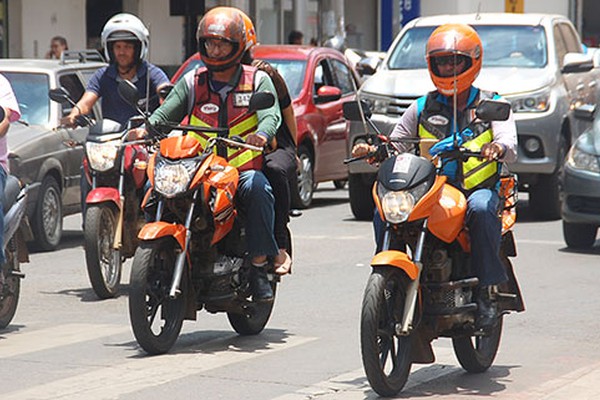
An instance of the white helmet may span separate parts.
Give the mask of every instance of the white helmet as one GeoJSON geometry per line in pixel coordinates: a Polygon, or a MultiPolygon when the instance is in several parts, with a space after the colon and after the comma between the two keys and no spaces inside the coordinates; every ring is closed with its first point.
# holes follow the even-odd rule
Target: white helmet
{"type": "Polygon", "coordinates": [[[104,51],[106,59],[110,62],[112,59],[111,55],[112,51],[112,42],[119,41],[137,41],[141,44],[136,49],[138,61],[146,60],[149,43],[149,34],[148,30],[141,20],[132,14],[124,13],[119,13],[110,18],[106,23],[101,34],[101,41],[104,51]]]}

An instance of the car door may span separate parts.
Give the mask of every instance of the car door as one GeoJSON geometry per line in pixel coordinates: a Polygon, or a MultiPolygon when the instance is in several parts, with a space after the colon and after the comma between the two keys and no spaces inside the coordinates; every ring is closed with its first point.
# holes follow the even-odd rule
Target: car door
{"type": "Polygon", "coordinates": [[[335,75],[332,60],[325,57],[320,60],[315,69],[314,76],[313,93],[312,98],[316,108],[320,114],[323,132],[319,136],[320,140],[318,144],[317,158],[315,161],[315,180],[319,182],[334,179],[343,179],[346,175],[346,169],[343,162],[346,152],[347,135],[346,122],[343,117],[342,106],[342,99],[324,102],[320,101],[318,94],[319,89],[325,86],[339,87],[335,75]]]}

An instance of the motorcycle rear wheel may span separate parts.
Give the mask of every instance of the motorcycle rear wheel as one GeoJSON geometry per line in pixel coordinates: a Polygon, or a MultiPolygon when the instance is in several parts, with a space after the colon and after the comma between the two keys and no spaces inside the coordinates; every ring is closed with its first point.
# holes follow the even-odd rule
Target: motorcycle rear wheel
{"type": "Polygon", "coordinates": [[[472,336],[451,338],[455,354],[460,364],[467,372],[474,373],[482,373],[489,369],[495,358],[499,348],[502,331],[503,320],[500,316],[498,322],[495,327],[489,330],[486,335],[480,336],[472,336]]]}
{"type": "Polygon", "coordinates": [[[366,375],[370,385],[380,396],[391,397],[397,394],[405,385],[409,375],[411,366],[411,336],[398,336],[395,332],[395,325],[401,322],[409,279],[401,272],[395,268],[378,268],[372,272],[367,283],[363,299],[360,332],[362,360],[366,375]]]}
{"type": "Polygon", "coordinates": [[[183,278],[181,288],[182,293],[175,299],[169,298],[169,292],[175,265],[176,256],[174,250],[175,244],[169,237],[150,243],[142,243],[137,249],[133,260],[130,279],[129,308],[130,320],[135,338],[141,347],[148,353],[153,355],[167,353],[174,344],[181,330],[184,317],[187,291],[185,285],[185,277],[183,278]]]}
{"type": "Polygon", "coordinates": [[[117,226],[118,210],[114,206],[107,203],[101,203],[87,206],[85,217],[84,242],[88,275],[93,289],[97,296],[101,299],[113,298],[118,294],[121,278],[122,262],[120,250],[115,250],[113,247],[115,233],[117,226]]]}
{"type": "Polygon", "coordinates": [[[232,327],[239,335],[246,336],[259,334],[265,327],[270,317],[274,305],[274,301],[276,294],[276,282],[271,282],[271,285],[273,293],[273,301],[252,303],[248,303],[245,310],[247,314],[242,314],[230,312],[227,313],[228,319],[232,327]]]}
{"type": "Polygon", "coordinates": [[[7,251],[5,253],[7,262],[1,266],[1,271],[2,277],[1,279],[2,287],[0,287],[0,329],[6,328],[10,323],[15,315],[18,304],[20,292],[20,282],[21,278],[13,274],[13,271],[19,271],[19,263],[16,257],[16,251],[7,251]]]}

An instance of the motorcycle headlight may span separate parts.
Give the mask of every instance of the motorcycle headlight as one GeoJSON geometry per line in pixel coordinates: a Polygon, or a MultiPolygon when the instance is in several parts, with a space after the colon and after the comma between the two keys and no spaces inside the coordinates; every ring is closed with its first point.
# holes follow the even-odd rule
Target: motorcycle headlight
{"type": "Polygon", "coordinates": [[[424,182],[408,190],[396,191],[391,191],[380,185],[378,185],[378,194],[381,200],[381,204],[384,215],[384,219],[389,222],[395,224],[401,223],[406,221],[416,204],[427,192],[430,186],[429,182],[424,182]]]}
{"type": "Polygon", "coordinates": [[[360,97],[361,100],[365,100],[369,106],[373,114],[387,114],[388,110],[388,106],[390,105],[392,99],[388,97],[378,96],[372,94],[368,94],[362,93],[360,97]]]}
{"type": "Polygon", "coordinates": [[[86,142],[86,155],[91,169],[101,172],[109,170],[115,166],[117,155],[121,142],[122,141],[110,141],[101,143],[97,142],[86,142]]]}
{"type": "Polygon", "coordinates": [[[600,173],[600,166],[598,162],[598,155],[588,153],[580,149],[576,146],[573,146],[570,151],[567,160],[567,164],[573,169],[586,171],[596,173],[600,173]]]}
{"type": "Polygon", "coordinates": [[[514,96],[506,96],[506,98],[511,104],[513,113],[523,112],[544,112],[548,110],[550,106],[550,90],[542,90],[544,91],[534,92],[522,95],[514,96]]]}
{"type": "Polygon", "coordinates": [[[160,160],[157,164],[154,171],[154,187],[157,192],[166,197],[171,198],[181,193],[184,193],[187,189],[196,169],[197,163],[195,160],[185,161],[180,160],[176,163],[170,163],[164,160],[160,160]]]}

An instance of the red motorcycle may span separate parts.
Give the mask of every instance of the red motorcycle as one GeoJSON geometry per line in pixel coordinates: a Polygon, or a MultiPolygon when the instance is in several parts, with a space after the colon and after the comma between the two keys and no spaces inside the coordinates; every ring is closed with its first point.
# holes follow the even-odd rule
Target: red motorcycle
{"type": "MultiPolygon", "coordinates": [[[[84,244],[88,274],[93,290],[100,299],[115,297],[119,290],[123,261],[133,256],[138,245],[137,235],[145,220],[140,206],[146,180],[146,168],[149,157],[147,147],[143,141],[133,142],[126,142],[127,131],[135,124],[135,119],[131,120],[125,130],[119,123],[109,120],[103,120],[96,123],[87,118],[77,122],[81,125],[92,125],[85,144],[84,172],[91,189],[85,198],[84,227],[84,244]]],[[[75,104],[64,89],[51,90],[51,98],[56,101],[75,104]]]]}

